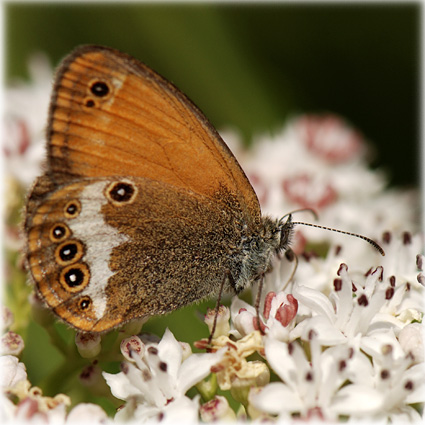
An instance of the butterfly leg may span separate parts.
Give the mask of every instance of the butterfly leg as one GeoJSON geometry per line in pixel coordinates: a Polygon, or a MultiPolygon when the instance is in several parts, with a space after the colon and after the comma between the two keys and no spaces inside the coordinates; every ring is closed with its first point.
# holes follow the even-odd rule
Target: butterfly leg
{"type": "Polygon", "coordinates": [[[220,286],[215,309],[214,318],[212,329],[210,335],[208,339],[208,345],[210,345],[214,334],[216,329],[217,321],[221,300],[224,287],[225,284],[227,279],[231,282],[232,286],[234,286],[233,278],[230,272],[230,270],[226,270],[226,272],[225,272],[221,283],[220,286]]]}
{"type": "Polygon", "coordinates": [[[264,274],[262,274],[259,280],[259,282],[257,294],[255,303],[256,319],[258,330],[260,330],[261,334],[263,335],[265,334],[264,330],[264,326],[261,322],[260,315],[260,309],[261,295],[263,287],[264,279],[264,274]]]}
{"type": "Polygon", "coordinates": [[[290,276],[285,284],[282,288],[282,291],[284,291],[289,283],[291,282],[294,277],[296,271],[298,266],[298,257],[291,248],[288,248],[285,252],[285,257],[288,261],[293,262],[295,261],[293,270],[292,271],[290,276]]]}

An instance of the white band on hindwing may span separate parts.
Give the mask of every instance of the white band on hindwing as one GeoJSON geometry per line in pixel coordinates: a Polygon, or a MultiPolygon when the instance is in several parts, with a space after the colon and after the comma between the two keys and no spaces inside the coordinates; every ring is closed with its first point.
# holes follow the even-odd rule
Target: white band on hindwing
{"type": "Polygon", "coordinates": [[[105,291],[109,278],[115,273],[110,270],[109,265],[110,257],[113,249],[130,239],[125,235],[120,233],[113,227],[107,224],[101,211],[102,206],[108,202],[103,193],[106,185],[110,184],[110,181],[103,180],[89,185],[83,190],[79,199],[81,203],[81,212],[77,217],[68,221],[67,222],[75,238],[80,240],[85,244],[86,252],[82,260],[87,264],[90,270],[90,282],[87,286],[80,294],[82,296],[86,295],[91,298],[97,319],[103,318],[107,304],[105,291]]]}

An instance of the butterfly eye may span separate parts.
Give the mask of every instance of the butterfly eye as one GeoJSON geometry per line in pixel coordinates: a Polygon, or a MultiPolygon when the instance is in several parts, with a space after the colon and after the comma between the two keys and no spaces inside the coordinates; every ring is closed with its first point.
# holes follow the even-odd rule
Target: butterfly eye
{"type": "Polygon", "coordinates": [[[78,216],[81,210],[81,206],[80,202],[76,200],[73,200],[69,202],[65,205],[64,212],[66,218],[74,218],[78,216]]]}
{"type": "Polygon", "coordinates": [[[106,190],[106,196],[113,204],[118,206],[124,204],[132,203],[136,196],[137,192],[137,188],[132,182],[128,181],[123,181],[119,182],[115,182],[109,185],[106,190]]]}
{"type": "Polygon", "coordinates": [[[96,96],[99,97],[103,97],[107,96],[110,92],[110,88],[108,84],[106,82],[102,81],[96,81],[91,84],[90,89],[91,93],[96,96]]]}
{"type": "Polygon", "coordinates": [[[67,241],[63,243],[56,248],[55,255],[56,262],[61,265],[66,265],[77,262],[84,254],[84,248],[80,241],[72,240],[71,241],[67,241]]]}
{"type": "Polygon", "coordinates": [[[80,299],[78,304],[81,310],[85,310],[89,308],[91,304],[91,298],[87,296],[85,296],[80,299]]]}
{"type": "Polygon", "coordinates": [[[50,240],[53,242],[60,242],[70,236],[71,233],[69,228],[65,225],[61,223],[62,224],[57,224],[52,227],[50,231],[50,240]]]}
{"type": "Polygon", "coordinates": [[[69,266],[62,270],[60,277],[60,282],[64,289],[70,292],[78,292],[82,290],[89,283],[90,277],[90,273],[88,267],[84,264],[74,264],[76,265],[69,266]]]}

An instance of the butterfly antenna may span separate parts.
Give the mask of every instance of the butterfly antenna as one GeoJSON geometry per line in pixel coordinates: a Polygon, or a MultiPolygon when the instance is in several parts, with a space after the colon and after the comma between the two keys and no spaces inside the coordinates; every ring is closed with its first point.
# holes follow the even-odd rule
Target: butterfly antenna
{"type": "Polygon", "coordinates": [[[364,240],[369,243],[383,256],[385,256],[385,253],[381,246],[376,242],[370,238],[367,237],[362,235],[337,229],[319,225],[311,224],[312,223],[298,222],[294,222],[291,224],[296,225],[303,225],[322,229],[340,233],[356,237],[364,240]]]}
{"type": "Polygon", "coordinates": [[[280,222],[284,220],[285,218],[286,217],[291,216],[296,213],[305,212],[311,212],[313,215],[315,220],[318,220],[318,215],[316,211],[314,209],[310,208],[304,208],[300,209],[297,209],[290,212],[286,214],[279,220],[280,222]]]}

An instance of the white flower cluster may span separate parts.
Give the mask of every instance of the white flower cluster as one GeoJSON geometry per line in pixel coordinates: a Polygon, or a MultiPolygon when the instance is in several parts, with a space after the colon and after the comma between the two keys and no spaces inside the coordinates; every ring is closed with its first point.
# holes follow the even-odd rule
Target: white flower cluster
{"type": "Polygon", "coordinates": [[[193,354],[188,345],[177,341],[168,329],[159,343],[152,343],[145,344],[136,336],[123,340],[121,346],[121,350],[128,362],[122,363],[122,371],[117,374],[111,374],[104,372],[104,376],[114,396],[121,400],[127,400],[126,405],[116,415],[116,420],[135,420],[143,422],[154,419],[171,422],[181,421],[185,423],[192,423],[198,421],[199,397],[190,400],[185,394],[192,387],[210,374],[211,368],[221,360],[224,354],[223,350],[212,353],[201,353],[193,354]]]}
{"type": "MultiPolygon", "coordinates": [[[[249,394],[249,402],[264,417],[290,418],[296,416],[306,419],[311,418],[333,421],[345,417],[361,420],[400,420],[419,421],[422,417],[412,405],[425,402],[423,328],[422,324],[423,308],[423,272],[416,273],[416,265],[408,273],[392,270],[388,274],[383,266],[377,266],[362,274],[357,271],[352,273],[346,264],[341,262],[334,279],[329,278],[329,287],[318,291],[314,279],[310,282],[307,272],[296,274],[294,281],[286,291],[275,294],[275,281],[271,280],[271,290],[265,298],[263,316],[269,316],[264,323],[264,357],[280,379],[261,388],[254,388],[249,394]],[[275,298],[287,299],[279,308],[291,308],[291,297],[297,300],[298,310],[291,323],[285,329],[281,320],[270,321],[267,305],[269,293],[275,298]]],[[[233,322],[237,332],[244,334],[256,317],[255,309],[234,298],[231,309],[233,322]]],[[[387,254],[400,256],[412,251],[413,240],[401,247],[396,240],[384,246],[387,254]]],[[[311,260],[301,259],[297,269],[311,269],[311,260]]],[[[422,269],[423,256],[417,256],[417,268],[422,269]]],[[[316,268],[327,260],[314,258],[316,268]]]]}
{"type": "MultiPolygon", "coordinates": [[[[234,296],[230,307],[208,314],[205,320],[211,330],[216,319],[216,330],[211,341],[204,339],[196,344],[197,349],[206,349],[208,353],[193,353],[188,344],[177,341],[168,329],[159,342],[146,342],[142,336],[125,337],[120,346],[123,360],[120,373],[101,373],[99,365],[94,361],[90,370],[105,380],[113,396],[125,402],[113,420],[179,422],[253,420],[274,422],[279,420],[378,421],[385,423],[401,420],[411,422],[423,420],[424,386],[423,300],[425,279],[422,236],[418,235],[418,202],[416,192],[387,189],[384,173],[367,168],[367,145],[359,133],[338,117],[326,116],[303,116],[292,121],[276,136],[259,138],[253,150],[245,151],[233,143],[234,134],[224,135],[250,178],[265,212],[277,216],[302,208],[312,208],[319,213],[321,224],[363,234],[379,241],[386,253],[384,258],[363,240],[298,225],[292,246],[298,260],[279,259],[265,279],[258,316],[253,304],[234,296]],[[326,253],[317,254],[324,244],[326,253]]],[[[43,142],[51,75],[44,65],[34,67],[35,84],[7,91],[5,138],[6,171],[25,186],[38,175],[44,150],[43,142]]],[[[71,400],[63,393],[49,398],[29,383],[24,364],[18,360],[24,345],[20,336],[8,330],[2,337],[2,409],[1,420],[27,420],[64,423],[80,421],[102,423],[112,421],[98,405],[80,403],[67,413],[71,400]]],[[[101,338],[77,335],[76,342],[82,358],[97,358],[101,352],[101,338]]],[[[13,320],[6,309],[3,320],[7,331],[13,320]]],[[[312,218],[305,212],[299,214],[305,220],[312,218]]]]}

